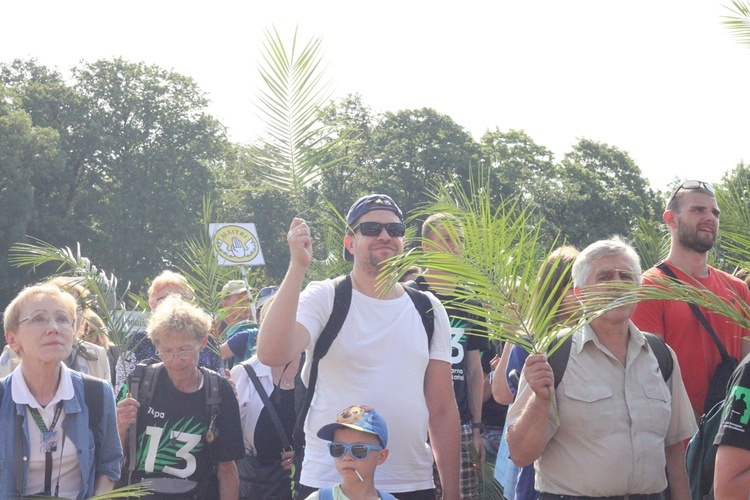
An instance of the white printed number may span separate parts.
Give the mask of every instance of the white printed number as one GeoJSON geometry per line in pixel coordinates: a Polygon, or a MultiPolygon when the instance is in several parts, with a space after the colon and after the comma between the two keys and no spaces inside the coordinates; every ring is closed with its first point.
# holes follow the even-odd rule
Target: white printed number
{"type": "MultiPolygon", "coordinates": [[[[175,457],[186,460],[186,466],[182,469],[178,469],[168,466],[164,466],[163,472],[180,478],[187,478],[196,472],[196,461],[194,456],[190,452],[200,443],[201,435],[192,434],[172,430],[170,438],[174,441],[184,443],[176,452],[175,457]]],[[[145,472],[150,473],[155,472],[154,468],[163,429],[158,427],[147,426],[146,433],[150,437],[149,441],[149,447],[144,466],[145,472]]]]}
{"type": "Polygon", "coordinates": [[[451,363],[454,364],[460,363],[464,357],[464,348],[460,341],[464,334],[465,330],[464,328],[451,328],[451,336],[452,358],[451,363]]]}

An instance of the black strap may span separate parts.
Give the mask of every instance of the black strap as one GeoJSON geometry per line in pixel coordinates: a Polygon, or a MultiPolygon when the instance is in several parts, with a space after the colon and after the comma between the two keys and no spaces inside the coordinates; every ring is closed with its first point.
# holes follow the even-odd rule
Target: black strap
{"type": "MultiPolygon", "coordinates": [[[[693,303],[688,303],[691,309],[711,337],[720,353],[722,361],[726,361],[730,356],[710,324],[709,323],[706,318],[697,305],[693,303]]],[[[679,282],[680,280],[669,266],[663,261],[655,266],[672,279],[679,282]]]]}
{"type": "Polygon", "coordinates": [[[416,279],[403,284],[403,288],[414,304],[420,315],[428,340],[428,347],[431,340],[434,330],[434,309],[430,300],[422,291],[424,291],[423,287],[430,288],[422,276],[416,279]]]}
{"type": "Polygon", "coordinates": [[[262,400],[266,409],[267,409],[280,437],[284,450],[287,451],[291,449],[288,437],[285,430],[275,409],[256,374],[255,370],[251,367],[249,361],[241,362],[255,388],[262,400]]]}
{"type": "Polygon", "coordinates": [[[347,316],[352,296],[352,284],[350,275],[336,277],[333,281],[335,291],[332,312],[315,345],[305,397],[302,405],[299,409],[293,435],[295,443],[299,446],[305,446],[304,425],[312,400],[317,379],[319,362],[327,353],[338,334],[347,316]]]}
{"type": "MultiPolygon", "coordinates": [[[[131,396],[141,404],[149,404],[160,373],[164,363],[139,363],[129,377],[128,386],[131,396]]],[[[137,448],[137,417],[129,429],[128,463],[129,477],[128,484],[131,484],[132,476],[136,466],[137,448]]]]}

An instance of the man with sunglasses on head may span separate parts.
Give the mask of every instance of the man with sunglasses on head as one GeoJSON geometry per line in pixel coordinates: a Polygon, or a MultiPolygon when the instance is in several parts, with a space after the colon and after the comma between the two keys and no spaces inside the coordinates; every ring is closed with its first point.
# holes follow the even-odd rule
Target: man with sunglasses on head
{"type": "MultiPolygon", "coordinates": [[[[714,245],[718,236],[720,212],[712,185],[703,181],[689,180],[681,184],[669,198],[663,218],[669,229],[671,242],[669,253],[666,259],[644,273],[643,285],[654,284],[653,278],[666,279],[670,270],[679,281],[709,290],[715,294],[732,302],[740,299],[750,304],[750,294],[745,283],[729,274],[708,265],[707,254],[714,245]]],[[[709,383],[722,359],[718,347],[689,304],[684,302],[663,300],[640,302],[632,320],[639,329],[661,336],[675,352],[681,367],[684,381],[696,418],[707,411],[709,383]]],[[[743,341],[743,337],[750,336],[750,332],[729,321],[725,317],[704,308],[698,308],[730,356],[740,359],[750,352],[750,343],[743,341]]]]}
{"type": "MultiPolygon", "coordinates": [[[[328,353],[321,359],[313,398],[305,423],[306,444],[300,480],[302,499],[317,489],[330,487],[338,482],[338,474],[331,470],[329,453],[325,441],[315,438],[317,430],[327,423],[330,416],[353,401],[366,400],[380,411],[391,424],[390,457],[376,472],[376,486],[400,499],[435,499],[432,475],[433,453],[440,475],[444,500],[459,498],[458,487],[460,444],[458,412],[452,387],[450,334],[447,314],[433,294],[427,294],[434,308],[434,328],[429,345],[421,315],[400,283],[387,290],[378,286],[378,276],[385,260],[403,252],[405,230],[402,213],[391,197],[375,193],[357,200],[348,211],[344,250],[345,259],[354,262],[351,276],[352,296],[348,314],[328,353]],[[429,432],[430,445],[425,441],[429,432]]],[[[294,218],[287,236],[291,254],[290,267],[265,317],[259,334],[257,352],[262,363],[274,366],[283,365],[304,350],[307,358],[301,378],[307,385],[314,347],[332,312],[335,292],[333,280],[312,282],[301,292],[305,274],[313,256],[310,228],[305,220],[294,218]]]]}

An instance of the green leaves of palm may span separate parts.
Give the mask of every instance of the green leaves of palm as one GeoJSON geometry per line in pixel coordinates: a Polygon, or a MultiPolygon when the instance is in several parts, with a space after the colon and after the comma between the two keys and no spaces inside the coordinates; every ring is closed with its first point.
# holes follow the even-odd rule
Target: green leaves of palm
{"type": "Polygon", "coordinates": [[[122,292],[118,293],[118,280],[115,276],[97,268],[88,258],[82,255],[80,245],[77,244],[75,253],[68,247],[57,248],[41,240],[31,238],[35,243],[18,243],[12,246],[9,252],[9,263],[17,267],[30,267],[34,269],[47,264],[57,265],[56,271],[46,278],[51,279],[57,276],[71,276],[81,279],[80,283],[91,293],[85,300],[90,303],[80,305],[94,308],[103,321],[109,337],[118,347],[122,348],[122,341],[129,330],[125,315],[121,314],[124,304],[121,297],[128,296],[130,284],[126,284],[122,292]]]}
{"type": "Polygon", "coordinates": [[[733,35],[735,35],[743,44],[750,45],[750,4],[742,0],[732,0],[732,7],[725,6],[731,13],[731,15],[723,16],[723,23],[733,35]]]}
{"type": "MultiPolygon", "coordinates": [[[[532,292],[539,286],[537,275],[542,260],[554,247],[546,245],[542,236],[540,223],[533,222],[530,211],[519,208],[518,200],[507,200],[495,208],[489,190],[484,187],[490,184],[482,172],[470,180],[469,193],[458,185],[437,187],[433,202],[419,210],[415,217],[424,218],[430,214],[440,212],[453,214],[463,227],[466,244],[463,255],[438,252],[425,252],[417,248],[394,258],[388,263],[381,276],[383,286],[390,286],[412,265],[447,272],[446,280],[455,286],[454,297],[462,309],[479,317],[478,324],[486,329],[491,338],[515,343],[530,352],[553,352],[555,340],[564,328],[554,320],[559,313],[560,300],[548,299],[541,303],[530,300],[532,292]]],[[[456,228],[440,221],[452,238],[457,236],[456,228]]],[[[554,290],[560,284],[552,284],[554,290]]]]}
{"type": "Polygon", "coordinates": [[[258,92],[260,114],[267,128],[267,138],[261,138],[261,146],[254,156],[268,185],[272,188],[292,194],[300,207],[303,199],[303,190],[317,180],[323,168],[344,159],[340,157],[325,164],[325,159],[338,142],[327,139],[328,126],[323,123],[322,118],[331,111],[330,96],[330,83],[325,81],[320,54],[321,38],[313,38],[299,51],[296,31],[289,51],[284,44],[277,30],[266,30],[263,42],[262,64],[259,69],[265,87],[258,92]]]}

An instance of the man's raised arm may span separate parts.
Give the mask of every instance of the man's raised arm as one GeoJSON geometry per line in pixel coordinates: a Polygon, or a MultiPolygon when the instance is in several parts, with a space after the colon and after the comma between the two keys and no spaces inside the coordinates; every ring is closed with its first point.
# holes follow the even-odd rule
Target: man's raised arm
{"type": "Polygon", "coordinates": [[[260,361],[269,366],[283,366],[305,349],[310,339],[309,334],[305,328],[296,321],[297,308],[302,286],[307,269],[312,259],[312,247],[310,230],[304,219],[296,218],[292,221],[287,237],[291,255],[289,268],[273,300],[266,311],[259,331],[257,343],[257,354],[260,361]]]}

